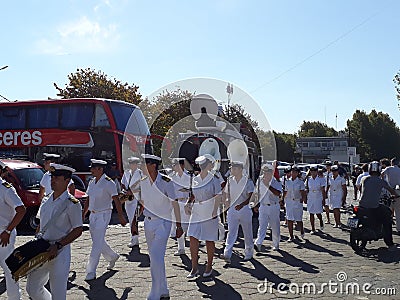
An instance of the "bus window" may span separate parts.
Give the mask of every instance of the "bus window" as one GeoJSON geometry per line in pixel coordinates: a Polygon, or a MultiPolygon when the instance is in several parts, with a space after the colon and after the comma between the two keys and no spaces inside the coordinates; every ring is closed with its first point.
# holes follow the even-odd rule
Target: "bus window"
{"type": "Polygon", "coordinates": [[[107,114],[106,113],[103,106],[100,104],[96,104],[95,109],[94,127],[110,127],[110,125],[107,114]]]}
{"type": "MultiPolygon", "coordinates": [[[[117,130],[121,131],[125,131],[125,128],[133,112],[132,110],[132,106],[129,106],[122,103],[116,102],[110,102],[110,106],[116,123],[117,130]]],[[[130,133],[137,133],[139,132],[139,128],[132,132],[130,133]]],[[[134,122],[136,123],[134,127],[138,126],[138,125],[135,119],[134,122]]]]}
{"type": "Polygon", "coordinates": [[[26,127],[25,120],[26,122],[26,117],[25,109],[21,107],[17,108],[11,107],[9,108],[2,108],[0,111],[0,128],[5,129],[25,129],[26,127]]]}
{"type": "Polygon", "coordinates": [[[73,104],[69,105],[61,106],[61,121],[60,128],[87,128],[91,127],[93,118],[94,110],[94,106],[91,104],[73,104]]]}
{"type": "Polygon", "coordinates": [[[58,126],[59,107],[54,105],[50,106],[38,107],[30,107],[27,109],[28,121],[27,119],[28,128],[57,128],[58,126]]]}
{"type": "Polygon", "coordinates": [[[149,134],[149,131],[147,127],[147,123],[144,116],[141,111],[142,110],[137,109],[135,110],[134,110],[133,114],[135,117],[138,124],[138,132],[142,133],[143,134],[149,134]]]}

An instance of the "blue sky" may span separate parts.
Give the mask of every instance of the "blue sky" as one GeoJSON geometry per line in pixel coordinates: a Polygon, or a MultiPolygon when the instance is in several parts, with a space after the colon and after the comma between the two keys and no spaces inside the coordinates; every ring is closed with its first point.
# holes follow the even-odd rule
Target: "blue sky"
{"type": "Polygon", "coordinates": [[[400,117],[392,78],[400,70],[398,37],[400,2],[395,0],[359,0],[247,1],[242,0],[164,1],[130,1],[126,0],[88,1],[75,0],[63,1],[15,0],[2,3],[1,54],[0,67],[8,65],[8,69],[0,70],[0,94],[12,100],[43,99],[57,96],[53,83],[63,86],[68,82],[67,76],[78,68],[91,68],[105,72],[111,78],[138,85],[140,93],[145,96],[172,82],[195,77],[214,78],[231,83],[249,94],[263,110],[272,128],[278,132],[295,133],[303,120],[326,122],[328,126],[341,130],[357,108],[369,112],[374,109],[388,113],[399,126],[400,117]]]}

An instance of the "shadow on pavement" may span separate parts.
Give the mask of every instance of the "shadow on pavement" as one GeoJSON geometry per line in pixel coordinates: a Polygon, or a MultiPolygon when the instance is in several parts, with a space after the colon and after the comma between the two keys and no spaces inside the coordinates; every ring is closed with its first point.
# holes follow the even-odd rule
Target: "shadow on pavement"
{"type": "MultiPolygon", "coordinates": [[[[106,286],[106,281],[114,275],[118,271],[108,271],[101,276],[93,280],[87,282],[89,286],[89,289],[83,286],[75,285],[79,289],[86,293],[88,299],[94,299],[92,300],[103,299],[111,300],[115,299],[118,300],[122,300],[127,299],[128,294],[133,289],[130,287],[125,288],[121,297],[117,297],[115,290],[111,288],[106,286]]],[[[71,281],[69,284],[73,284],[71,281]]]]}
{"type": "MultiPolygon", "coordinates": [[[[329,249],[325,248],[313,243],[308,240],[305,241],[307,242],[300,244],[298,244],[297,248],[300,248],[298,249],[304,248],[312,250],[318,252],[325,252],[333,256],[338,257],[343,257],[343,254],[340,253],[329,249]]],[[[322,236],[325,234],[317,233],[316,236],[322,236]]]]}
{"type": "Polygon", "coordinates": [[[137,266],[140,267],[146,268],[144,267],[150,267],[150,259],[148,254],[144,254],[140,252],[140,247],[136,246],[131,249],[131,251],[127,254],[121,254],[121,256],[124,256],[127,260],[129,262],[139,262],[141,263],[137,266]]]}
{"type": "Polygon", "coordinates": [[[283,250],[279,250],[279,253],[283,256],[272,255],[268,255],[272,258],[279,261],[287,264],[294,267],[298,267],[299,269],[300,270],[309,273],[319,273],[318,267],[317,267],[302,260],[294,256],[283,250]]]}
{"type": "Polygon", "coordinates": [[[227,299],[231,300],[242,299],[242,296],[233,288],[228,284],[216,278],[210,278],[204,279],[200,276],[196,281],[197,286],[199,287],[199,291],[204,294],[201,298],[216,299],[227,299]],[[212,286],[208,284],[213,281],[215,282],[212,286]]]}
{"type": "Polygon", "coordinates": [[[321,233],[321,238],[337,243],[343,244],[345,245],[349,245],[349,241],[342,239],[334,237],[333,236],[329,234],[324,232],[325,233],[321,233]]]}
{"type": "Polygon", "coordinates": [[[391,252],[392,251],[388,251],[386,247],[379,247],[381,248],[373,249],[367,249],[362,252],[362,253],[358,254],[354,253],[354,255],[358,255],[364,257],[371,259],[369,260],[374,260],[378,262],[389,263],[400,262],[400,250],[391,252]]]}

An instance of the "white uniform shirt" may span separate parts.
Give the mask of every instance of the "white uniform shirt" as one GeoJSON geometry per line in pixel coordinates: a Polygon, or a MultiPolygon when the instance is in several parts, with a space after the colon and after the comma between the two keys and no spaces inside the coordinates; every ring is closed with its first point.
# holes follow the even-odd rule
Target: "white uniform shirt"
{"type": "Polygon", "coordinates": [[[43,198],[37,216],[40,220],[40,227],[43,229],[56,213],[57,214],[61,209],[63,211],[51,225],[47,227],[42,237],[46,240],[53,242],[61,240],[64,237],[75,228],[82,226],[82,208],[79,202],[75,203],[70,200],[71,195],[66,191],[56,199],[53,198],[53,193],[47,197],[43,198]]]}
{"type": "Polygon", "coordinates": [[[305,185],[303,181],[298,178],[295,178],[293,181],[291,177],[289,180],[286,180],[286,187],[285,191],[287,191],[287,193],[285,197],[285,199],[293,200],[297,200],[300,201],[302,197],[301,193],[302,189],[304,192],[305,188],[305,185]]]}
{"type": "Polygon", "coordinates": [[[16,213],[15,208],[19,206],[23,206],[24,205],[13,186],[5,181],[0,177],[0,228],[1,232],[5,230],[14,217],[16,213]]]}
{"type": "Polygon", "coordinates": [[[238,182],[234,177],[230,177],[227,179],[227,183],[224,189],[224,193],[228,194],[228,199],[230,199],[230,207],[234,207],[246,201],[249,196],[249,194],[253,192],[254,190],[254,185],[251,179],[250,179],[246,176],[242,176],[240,180],[238,182]]]}
{"type": "Polygon", "coordinates": [[[331,177],[329,179],[329,196],[332,197],[332,196],[341,198],[343,194],[343,190],[342,185],[346,185],[346,180],[342,177],[338,175],[335,180],[335,178],[331,177]]]}
{"type": "Polygon", "coordinates": [[[141,199],[144,205],[144,215],[147,217],[155,217],[162,218],[167,220],[171,220],[172,206],[172,201],[176,201],[176,197],[174,189],[175,188],[173,182],[170,178],[165,175],[158,174],[155,181],[152,184],[148,176],[140,181],[141,199]]]}
{"type": "MultiPolygon", "coordinates": [[[[260,195],[259,199],[261,199],[259,201],[261,205],[266,205],[277,204],[279,201],[279,196],[274,195],[269,189],[269,186],[266,186],[261,178],[258,179],[260,185],[259,188],[260,195]]],[[[271,187],[281,192],[282,192],[282,186],[281,182],[277,181],[275,177],[272,177],[270,184],[271,187]]]]}
{"type": "Polygon", "coordinates": [[[125,171],[121,180],[121,183],[127,188],[129,188],[140,180],[142,176],[140,169],[136,169],[133,173],[131,169],[125,171]]]}
{"type": "Polygon", "coordinates": [[[205,201],[209,200],[214,198],[215,195],[219,195],[222,194],[221,186],[220,183],[220,179],[215,176],[211,173],[208,173],[206,177],[203,180],[200,175],[200,174],[194,177],[192,181],[192,183],[193,193],[195,198],[195,202],[199,203],[205,201]]]}
{"type": "MultiPolygon", "coordinates": [[[[42,186],[45,190],[44,195],[45,193],[45,196],[49,195],[52,191],[51,184],[51,174],[48,170],[43,176],[40,182],[40,186],[42,186]]],[[[69,186],[72,184],[74,184],[73,180],[71,179],[68,185],[69,186]]]]}
{"type": "Polygon", "coordinates": [[[362,178],[369,175],[369,172],[364,172],[358,176],[356,182],[356,186],[358,187],[362,186],[361,185],[362,178]]]}
{"type": "Polygon", "coordinates": [[[86,192],[89,197],[89,210],[98,212],[112,209],[112,197],[118,195],[117,189],[115,184],[113,180],[109,177],[103,174],[100,178],[96,184],[95,177],[90,181],[86,192]]]}
{"type": "Polygon", "coordinates": [[[179,191],[179,189],[184,188],[190,188],[190,184],[191,176],[185,172],[183,172],[182,176],[179,176],[179,174],[175,172],[173,172],[171,176],[171,178],[174,184],[175,189],[175,193],[178,200],[180,200],[187,199],[189,196],[189,192],[185,192],[179,191]]]}
{"type": "Polygon", "coordinates": [[[397,166],[390,166],[386,168],[385,168],[382,173],[383,179],[387,181],[392,188],[394,188],[397,186],[395,185],[400,185],[400,168],[397,166]]]}
{"type": "Polygon", "coordinates": [[[306,179],[305,185],[308,189],[307,199],[323,199],[323,194],[321,188],[323,187],[324,189],[326,185],[325,180],[326,182],[326,178],[322,178],[317,176],[315,179],[310,176],[306,179]]]}

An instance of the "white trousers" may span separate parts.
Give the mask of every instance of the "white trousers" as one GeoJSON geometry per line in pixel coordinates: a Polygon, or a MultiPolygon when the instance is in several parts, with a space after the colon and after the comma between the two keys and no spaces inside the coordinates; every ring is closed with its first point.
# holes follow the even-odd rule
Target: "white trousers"
{"type": "Polygon", "coordinates": [[[396,229],[399,233],[400,231],[400,198],[397,198],[393,204],[392,205],[393,210],[394,208],[394,212],[396,219],[396,229]]]}
{"type": "Polygon", "coordinates": [[[227,239],[226,240],[224,254],[225,257],[231,257],[234,244],[236,242],[238,234],[239,225],[241,225],[244,236],[245,246],[245,256],[253,256],[253,243],[252,220],[252,212],[250,208],[244,207],[238,211],[232,206],[228,211],[227,215],[228,229],[227,239]]]}
{"type": "Polygon", "coordinates": [[[155,219],[153,218],[150,220],[145,216],[144,227],[145,235],[150,258],[150,268],[152,281],[151,290],[147,298],[148,300],[159,299],[163,295],[169,294],[165,268],[165,259],[166,248],[171,228],[171,222],[163,219],[155,219]]]}
{"type": "Polygon", "coordinates": [[[10,242],[7,246],[3,247],[0,246],[0,265],[4,272],[5,277],[6,281],[6,288],[7,296],[9,300],[21,299],[19,284],[12,278],[11,273],[8,267],[5,262],[9,255],[13,252],[16,238],[16,230],[14,229],[11,233],[10,238],[10,242]]]}
{"type": "Polygon", "coordinates": [[[89,219],[89,229],[92,241],[92,247],[88,263],[86,269],[86,273],[95,273],[100,259],[101,254],[109,262],[114,259],[119,255],[112,250],[105,240],[106,230],[110,221],[112,210],[107,210],[107,211],[96,213],[91,213],[89,219]]]}
{"type": "Polygon", "coordinates": [[[280,236],[280,204],[273,204],[269,206],[265,205],[260,205],[259,210],[259,227],[257,237],[255,244],[261,245],[265,238],[268,225],[269,224],[271,228],[272,234],[272,242],[274,247],[279,248],[280,236]]]}
{"type": "Polygon", "coordinates": [[[71,256],[71,252],[70,245],[66,245],[53,260],[47,262],[37,269],[29,274],[27,278],[26,290],[32,300],[62,300],[66,299],[68,275],[69,275],[71,256]],[[50,292],[44,287],[49,280],[51,292],[50,292]]]}

